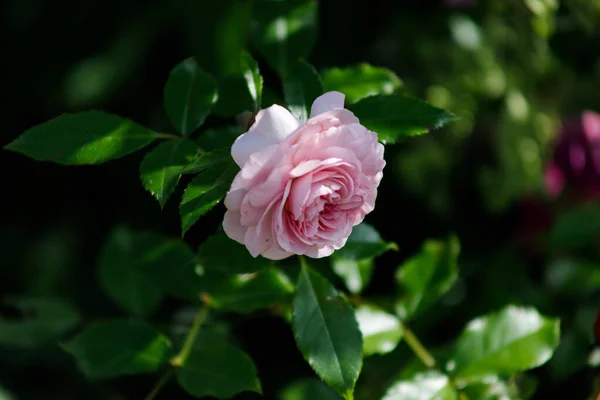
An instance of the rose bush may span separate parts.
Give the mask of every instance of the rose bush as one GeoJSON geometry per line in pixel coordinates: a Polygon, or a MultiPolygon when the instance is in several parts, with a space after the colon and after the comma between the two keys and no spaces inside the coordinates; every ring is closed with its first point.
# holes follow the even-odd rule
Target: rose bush
{"type": "Polygon", "coordinates": [[[374,209],[378,186],[382,177],[385,164],[383,157],[384,147],[377,139],[377,134],[366,129],[350,111],[344,108],[344,94],[337,92],[328,92],[317,98],[312,105],[310,117],[304,125],[285,108],[275,105],[258,112],[255,122],[248,131],[237,138],[231,149],[234,160],[241,168],[233,182],[224,202],[227,209],[222,226],[229,237],[245,245],[253,257],[260,255],[270,259],[282,259],[295,254],[317,258],[326,257],[344,245],[354,226],[358,224],[374,209]]]}

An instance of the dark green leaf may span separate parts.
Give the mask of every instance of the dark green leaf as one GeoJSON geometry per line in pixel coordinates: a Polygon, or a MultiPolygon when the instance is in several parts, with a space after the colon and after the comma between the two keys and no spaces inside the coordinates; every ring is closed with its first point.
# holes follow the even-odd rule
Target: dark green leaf
{"type": "Polygon", "coordinates": [[[451,288],[458,276],[457,260],[460,250],[460,245],[457,238],[453,236],[444,242],[429,240],[424,243],[420,253],[406,261],[396,272],[396,281],[404,290],[404,294],[397,305],[397,311],[402,319],[409,319],[426,310],[441,296],[451,288]]]}
{"type": "Polygon", "coordinates": [[[284,93],[286,105],[290,112],[302,121],[306,121],[308,119],[313,101],[323,93],[323,87],[320,76],[313,66],[302,60],[298,60],[290,65],[289,71],[285,77],[283,84],[284,93]]]}
{"type": "Polygon", "coordinates": [[[196,155],[196,158],[184,166],[181,172],[185,174],[202,172],[210,167],[215,166],[223,168],[225,165],[229,164],[232,160],[231,152],[230,148],[220,148],[202,153],[196,155]]]}
{"type": "Polygon", "coordinates": [[[396,348],[403,335],[401,323],[397,317],[373,306],[362,305],[356,311],[356,318],[359,324],[363,339],[363,351],[365,356],[376,354],[385,354],[390,352],[396,348]]]}
{"type": "Polygon", "coordinates": [[[594,204],[588,204],[571,209],[559,216],[550,233],[550,248],[555,251],[575,249],[595,244],[600,237],[600,204],[596,203],[594,204]]]}
{"type": "Polygon", "coordinates": [[[278,399],[283,400],[341,400],[340,396],[321,381],[315,378],[308,378],[294,382],[283,389],[278,399]]]}
{"type": "Polygon", "coordinates": [[[453,373],[460,378],[473,378],[482,376],[499,374],[507,376],[542,365],[551,357],[559,342],[560,334],[560,320],[544,317],[532,308],[509,306],[499,312],[475,319],[469,323],[459,338],[457,343],[453,360],[453,373]]]}
{"type": "Polygon", "coordinates": [[[75,114],[65,114],[29,129],[11,143],[4,148],[21,153],[36,160],[45,160],[67,165],[98,164],[129,154],[147,145],[159,137],[159,134],[132,121],[99,111],[88,111],[75,114]]]}
{"type": "Polygon", "coordinates": [[[220,149],[231,158],[231,147],[237,137],[243,133],[241,126],[229,126],[223,128],[213,129],[209,129],[202,132],[196,141],[198,145],[203,151],[210,152],[220,149]]]}
{"type": "Polygon", "coordinates": [[[154,330],[150,324],[136,320],[118,319],[98,322],[87,327],[73,339],[63,344],[63,349],[74,357],[79,367],[89,379],[104,379],[124,375],[140,374],[154,372],[167,361],[171,346],[168,339],[154,330]]]}
{"type": "Polygon", "coordinates": [[[198,253],[198,262],[207,269],[217,270],[222,272],[231,273],[251,273],[256,272],[267,267],[272,266],[272,262],[266,258],[260,257],[255,258],[251,256],[246,247],[229,238],[224,234],[218,234],[210,237],[201,244],[198,253]]]}
{"type": "Polygon", "coordinates": [[[202,216],[212,209],[213,207],[221,201],[226,194],[235,176],[239,170],[235,164],[231,162],[215,164],[202,172],[188,184],[181,201],[180,207],[180,211],[182,226],[182,235],[202,216]]]}
{"type": "Polygon", "coordinates": [[[186,391],[195,397],[212,396],[223,399],[232,397],[238,393],[245,391],[252,391],[260,394],[262,391],[255,365],[249,356],[241,350],[229,344],[218,334],[208,331],[200,331],[192,350],[182,366],[178,367],[176,373],[177,381],[186,391]]]}
{"type": "Polygon", "coordinates": [[[448,112],[430,105],[418,99],[393,94],[391,95],[377,95],[364,98],[347,107],[360,119],[362,124],[369,129],[378,133],[379,140],[388,143],[394,143],[410,136],[426,133],[432,129],[439,128],[456,118],[448,112]]]}
{"type": "Polygon", "coordinates": [[[162,292],[180,298],[191,300],[198,300],[198,294],[206,285],[206,278],[197,262],[195,255],[186,243],[180,239],[168,237],[152,232],[135,232],[134,245],[132,254],[134,267],[153,282],[162,292]]]}
{"type": "Polygon", "coordinates": [[[186,136],[193,132],[202,124],[216,102],[218,98],[216,81],[211,75],[201,69],[193,57],[185,60],[174,67],[170,74],[164,89],[164,103],[166,111],[172,123],[176,130],[186,136]]]}
{"type": "Polygon", "coordinates": [[[0,317],[0,345],[28,348],[40,346],[58,338],[72,329],[78,324],[80,317],[76,310],[70,305],[58,299],[46,298],[15,297],[6,299],[2,302],[4,306],[14,307],[21,315],[10,319],[0,317]]]}
{"type": "Polygon", "coordinates": [[[160,144],[145,156],[140,166],[140,174],[143,185],[159,202],[162,209],[166,202],[175,189],[181,176],[181,173],[185,165],[192,161],[197,152],[196,146],[193,142],[186,140],[170,140],[160,144]]]}
{"type": "Polygon", "coordinates": [[[293,312],[292,325],[297,345],[305,358],[320,378],[345,398],[352,398],[352,394],[362,366],[362,342],[361,333],[352,308],[330,283],[324,278],[304,265],[301,270],[298,280],[293,306],[293,312]]]}
{"type": "Polygon", "coordinates": [[[341,68],[331,68],[326,70],[322,73],[323,85],[326,92],[333,91],[338,91],[344,93],[348,104],[353,103],[365,97],[381,94],[390,94],[402,85],[401,81],[394,72],[386,68],[372,66],[366,63],[362,63],[351,67],[341,68]]]}
{"type": "Polygon", "coordinates": [[[263,308],[279,305],[285,305],[291,303],[292,295],[294,291],[294,286],[287,276],[277,269],[273,268],[268,268],[252,274],[236,275],[219,287],[215,289],[211,296],[211,306],[226,310],[230,310],[242,313],[248,313],[263,308]]]}
{"type": "Polygon", "coordinates": [[[316,32],[317,5],[315,0],[290,0],[286,1],[268,0],[257,0],[254,6],[253,37],[256,46],[275,70],[284,77],[287,75],[288,68],[299,58],[307,58],[315,42],[316,32]]]}
{"type": "Polygon", "coordinates": [[[397,250],[397,245],[392,242],[385,242],[374,227],[364,222],[354,227],[344,247],[334,253],[334,257],[346,258],[347,259],[358,260],[376,257],[386,251],[392,249],[397,250]]]}
{"type": "Polygon", "coordinates": [[[159,287],[147,276],[144,270],[144,258],[153,248],[148,246],[145,236],[122,227],[113,230],[109,235],[104,244],[99,257],[99,277],[100,283],[107,295],[117,304],[126,311],[138,315],[146,315],[152,313],[163,298],[163,294],[159,287]]]}
{"type": "Polygon", "coordinates": [[[250,54],[244,51],[241,57],[241,66],[243,74],[247,84],[248,90],[254,102],[254,110],[256,111],[260,110],[263,84],[263,79],[260,73],[257,62],[252,57],[250,54]]]}
{"type": "Polygon", "coordinates": [[[356,294],[361,292],[368,284],[371,278],[374,265],[374,258],[369,258],[358,260],[349,259],[333,256],[332,259],[332,267],[334,271],[344,282],[349,291],[356,294]]]}
{"type": "Polygon", "coordinates": [[[448,377],[436,371],[429,372],[415,375],[412,380],[401,381],[394,383],[387,391],[382,400],[454,400],[458,397],[448,377]]]}

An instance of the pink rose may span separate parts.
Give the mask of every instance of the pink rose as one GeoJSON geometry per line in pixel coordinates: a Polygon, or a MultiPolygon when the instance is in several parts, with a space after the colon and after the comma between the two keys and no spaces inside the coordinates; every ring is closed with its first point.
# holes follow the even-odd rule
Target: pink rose
{"type": "Polygon", "coordinates": [[[245,245],[253,257],[262,256],[273,260],[282,259],[295,254],[318,258],[328,256],[344,245],[354,226],[358,224],[374,209],[377,191],[385,164],[383,157],[384,149],[377,139],[377,134],[366,129],[350,111],[343,108],[344,94],[337,92],[329,92],[314,100],[309,120],[303,124],[282,106],[274,105],[260,111],[249,131],[238,137],[232,147],[232,156],[241,169],[235,178],[224,202],[227,209],[223,223],[224,230],[229,237],[245,245]]]}

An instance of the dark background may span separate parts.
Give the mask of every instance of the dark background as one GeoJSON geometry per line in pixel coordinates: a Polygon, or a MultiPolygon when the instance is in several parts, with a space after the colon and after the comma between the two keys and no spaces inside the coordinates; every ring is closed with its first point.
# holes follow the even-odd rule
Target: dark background
{"type": "MultiPolygon", "coordinates": [[[[555,297],[544,282],[549,259],[542,238],[555,213],[571,205],[570,200],[554,201],[544,192],[542,177],[543,167],[560,119],[588,109],[600,110],[600,38],[598,10],[591,1],[565,1],[547,16],[539,17],[523,1],[493,0],[454,6],[441,1],[325,0],[320,2],[318,38],[309,60],[317,69],[365,62],[392,69],[404,82],[403,90],[457,113],[461,120],[448,128],[386,148],[387,163],[376,210],[367,218],[385,239],[398,243],[402,251],[381,256],[366,295],[382,297],[393,294],[393,272],[403,259],[416,252],[423,240],[456,232],[462,241],[461,280],[447,298],[416,329],[427,346],[438,347],[454,339],[469,319],[512,302],[535,305],[544,313],[575,319],[573,309],[584,309],[583,321],[588,321],[600,299],[594,289],[584,301],[570,293],[555,297]],[[551,34],[544,34],[544,20],[554,27],[551,34]]],[[[59,114],[97,108],[121,115],[166,133],[171,129],[162,106],[162,89],[171,68],[183,59],[196,54],[202,62],[218,53],[219,32],[215,30],[215,16],[227,13],[232,1],[79,1],[9,0],[2,5],[4,119],[0,144],[5,145],[27,129],[59,114]]],[[[141,185],[137,171],[144,151],[99,166],[69,167],[35,161],[5,150],[0,155],[3,209],[0,231],[0,295],[50,295],[68,298],[88,320],[120,314],[96,283],[96,257],[107,232],[119,223],[180,237],[177,202],[171,199],[163,211],[141,185]]],[[[0,383],[18,399],[138,399],[147,394],[157,378],[150,375],[89,384],[76,369],[73,361],[54,346],[30,352],[0,349],[0,383]]],[[[281,319],[260,314],[252,319],[231,317],[240,341],[256,362],[266,398],[274,398],[279,389],[294,378],[312,373],[295,348],[291,330],[281,319]]],[[[536,398],[584,398],[591,393],[594,370],[567,356],[556,366],[533,371],[539,382],[536,398]],[[555,373],[564,365],[576,366],[573,371],[555,373]]],[[[385,379],[370,371],[399,371],[410,356],[403,343],[394,354],[365,363],[365,385],[385,385],[385,379]]],[[[218,228],[224,209],[219,205],[185,236],[194,248],[218,228]]],[[[275,76],[248,40],[247,48],[256,55],[267,83],[277,93],[282,89],[275,76]]],[[[166,303],[154,320],[167,325],[180,303],[166,303]]],[[[192,398],[171,384],[159,398],[167,399],[192,398]]],[[[209,118],[207,126],[220,126],[226,119],[219,116],[209,118]]],[[[586,335],[580,346],[591,348],[591,338],[586,335]]],[[[260,398],[246,393],[236,398],[260,398]]]]}

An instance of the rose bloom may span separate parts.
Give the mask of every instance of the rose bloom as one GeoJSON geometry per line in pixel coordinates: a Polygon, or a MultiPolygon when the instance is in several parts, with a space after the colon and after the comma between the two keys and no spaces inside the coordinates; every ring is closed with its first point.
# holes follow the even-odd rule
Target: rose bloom
{"type": "Polygon", "coordinates": [[[241,169],[234,180],[224,202],[227,209],[223,223],[224,231],[229,237],[246,246],[252,257],[262,256],[274,260],[283,259],[295,254],[316,258],[326,257],[344,245],[354,226],[358,224],[374,209],[378,186],[382,178],[385,162],[383,158],[384,146],[377,141],[377,134],[366,129],[350,111],[344,108],[344,94],[337,92],[328,92],[316,99],[312,105],[310,117],[306,123],[302,123],[285,108],[275,105],[259,111],[253,124],[248,131],[237,138],[232,147],[232,156],[241,169]]]}
{"type": "Polygon", "coordinates": [[[545,180],[547,191],[556,197],[566,187],[573,189],[575,193],[585,198],[600,198],[600,114],[590,111],[582,113],[578,118],[566,120],[555,144],[553,157],[547,166],[545,172],[545,180]]]}

